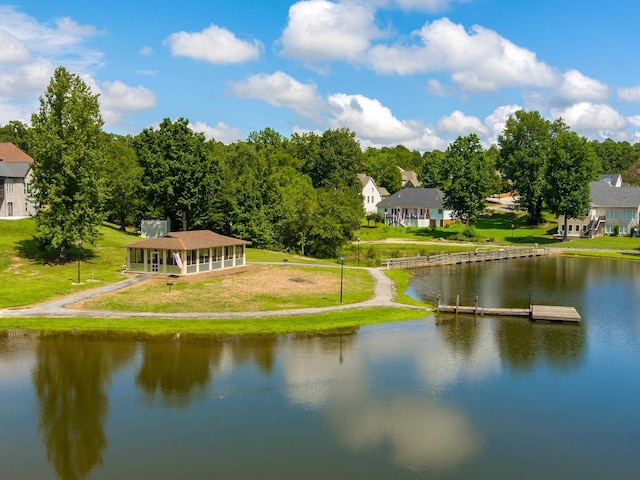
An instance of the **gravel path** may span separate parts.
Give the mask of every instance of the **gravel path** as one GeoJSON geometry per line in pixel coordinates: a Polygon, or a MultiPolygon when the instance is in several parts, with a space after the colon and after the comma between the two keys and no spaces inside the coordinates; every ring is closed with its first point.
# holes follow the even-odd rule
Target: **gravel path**
{"type": "MultiPolygon", "coordinates": [[[[375,279],[375,293],[372,299],[358,303],[316,308],[305,308],[269,311],[231,312],[156,313],[148,312],[130,312],[95,310],[82,310],[69,308],[70,306],[80,301],[124,288],[148,279],[150,275],[137,275],[126,280],[100,288],[74,294],[60,299],[29,307],[0,309],[0,318],[33,317],[44,317],[48,316],[59,317],[114,318],[177,318],[200,319],[223,319],[246,318],[302,315],[362,308],[390,307],[416,309],[427,311],[427,308],[401,304],[393,301],[394,283],[382,270],[373,268],[366,268],[375,279]]],[[[290,265],[300,265],[320,267],[326,267],[326,265],[308,264],[294,264],[290,265]]]]}

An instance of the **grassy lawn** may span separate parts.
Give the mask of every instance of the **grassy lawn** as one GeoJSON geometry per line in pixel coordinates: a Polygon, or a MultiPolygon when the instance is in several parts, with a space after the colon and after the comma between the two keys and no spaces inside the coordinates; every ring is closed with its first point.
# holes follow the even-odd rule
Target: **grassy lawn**
{"type": "MultiPolygon", "coordinates": [[[[167,277],[155,277],[147,282],[84,302],[83,307],[87,309],[168,313],[260,311],[334,306],[340,303],[340,269],[307,267],[261,265],[249,267],[242,273],[196,279],[192,277],[170,279],[173,284],[169,289],[167,277]]],[[[343,304],[349,304],[366,300],[374,295],[374,280],[366,270],[345,269],[343,281],[343,304]]]]}
{"type": "Polygon", "coordinates": [[[71,248],[69,252],[70,262],[65,264],[58,264],[43,257],[32,238],[36,227],[32,218],[22,220],[1,220],[0,251],[0,308],[33,304],[95,287],[105,283],[111,283],[125,278],[121,273],[125,265],[125,251],[122,246],[135,240],[136,238],[107,227],[101,229],[103,236],[98,242],[97,246],[88,246],[80,252],[76,248],[71,248]],[[74,261],[80,253],[81,257],[80,271],[82,284],[76,286],[79,265],[74,261]]]}
{"type": "Polygon", "coordinates": [[[398,269],[385,272],[388,276],[394,280],[396,287],[396,296],[395,301],[403,304],[429,307],[433,307],[433,306],[416,300],[408,296],[404,293],[407,289],[410,281],[413,275],[410,271],[403,269],[398,269]]]}
{"type": "Polygon", "coordinates": [[[128,319],[58,318],[28,318],[0,319],[0,330],[13,329],[23,329],[48,334],[73,332],[77,334],[168,335],[179,333],[187,335],[237,335],[260,334],[281,334],[297,332],[316,332],[358,327],[362,325],[389,322],[398,322],[423,318],[426,314],[421,311],[390,308],[378,308],[374,309],[358,309],[312,315],[231,320],[147,319],[134,318],[128,319]]]}

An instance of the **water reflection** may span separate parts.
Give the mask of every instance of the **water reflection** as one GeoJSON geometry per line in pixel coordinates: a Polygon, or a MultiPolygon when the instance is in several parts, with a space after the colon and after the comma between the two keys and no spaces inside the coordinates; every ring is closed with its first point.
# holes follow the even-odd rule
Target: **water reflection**
{"type": "Polygon", "coordinates": [[[142,390],[145,403],[152,405],[159,403],[165,407],[187,408],[194,400],[205,397],[211,378],[211,363],[219,363],[222,353],[222,344],[218,342],[211,343],[175,341],[163,340],[147,340],[142,345],[142,362],[135,380],[137,386],[142,390]]]}
{"type": "Polygon", "coordinates": [[[108,443],[104,429],[109,403],[107,393],[111,378],[115,371],[130,361],[134,354],[134,344],[129,341],[117,342],[67,336],[63,337],[43,337],[38,341],[36,351],[36,363],[32,376],[39,405],[39,431],[46,446],[48,460],[54,467],[59,478],[74,480],[84,478],[97,466],[102,464],[104,451],[108,443]]]}

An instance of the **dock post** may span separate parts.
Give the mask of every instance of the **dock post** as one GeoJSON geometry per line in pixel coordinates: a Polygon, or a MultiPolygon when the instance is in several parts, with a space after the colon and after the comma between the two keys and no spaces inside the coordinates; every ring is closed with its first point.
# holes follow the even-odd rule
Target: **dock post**
{"type": "Polygon", "coordinates": [[[441,301],[441,295],[438,295],[437,297],[437,301],[436,312],[438,312],[440,307],[441,301]]]}
{"type": "Polygon", "coordinates": [[[478,312],[478,308],[479,300],[478,296],[475,296],[475,306],[474,313],[476,316],[478,312]]]}
{"type": "Polygon", "coordinates": [[[456,314],[458,313],[459,307],[459,293],[456,297],[456,314]]]}

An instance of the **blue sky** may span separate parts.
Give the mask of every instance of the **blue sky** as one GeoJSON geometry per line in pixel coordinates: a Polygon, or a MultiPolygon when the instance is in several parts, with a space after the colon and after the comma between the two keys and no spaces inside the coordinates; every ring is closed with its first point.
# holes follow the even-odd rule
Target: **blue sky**
{"type": "Polygon", "coordinates": [[[58,64],[81,76],[99,96],[106,131],[132,135],[167,118],[188,118],[193,129],[225,143],[246,138],[249,133],[269,127],[288,137],[292,133],[346,127],[356,132],[363,148],[399,145],[422,151],[444,148],[458,136],[476,132],[486,146],[495,143],[509,115],[518,109],[539,110],[547,119],[563,118],[573,130],[590,138],[640,141],[640,44],[637,23],[640,18],[640,2],[633,0],[539,0],[534,2],[499,0],[313,0],[157,1],[113,0],[107,3],[72,0],[31,0],[0,4],[0,125],[12,120],[29,121],[58,64]]]}

